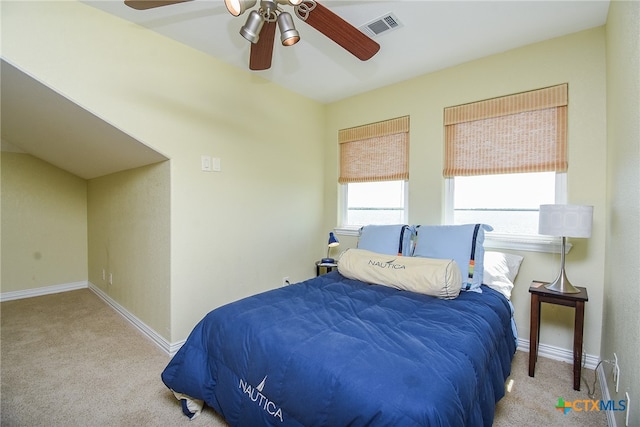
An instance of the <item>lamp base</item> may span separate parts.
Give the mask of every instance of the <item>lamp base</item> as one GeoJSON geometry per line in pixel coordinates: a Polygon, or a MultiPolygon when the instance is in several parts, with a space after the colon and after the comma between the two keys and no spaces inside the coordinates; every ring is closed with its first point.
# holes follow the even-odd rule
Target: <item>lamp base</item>
{"type": "Polygon", "coordinates": [[[565,273],[564,267],[554,282],[552,282],[545,286],[546,289],[557,292],[569,294],[580,293],[580,290],[574,287],[569,281],[565,273]]]}
{"type": "Polygon", "coordinates": [[[331,258],[322,258],[320,262],[322,264],[335,264],[335,259],[331,258]]]}

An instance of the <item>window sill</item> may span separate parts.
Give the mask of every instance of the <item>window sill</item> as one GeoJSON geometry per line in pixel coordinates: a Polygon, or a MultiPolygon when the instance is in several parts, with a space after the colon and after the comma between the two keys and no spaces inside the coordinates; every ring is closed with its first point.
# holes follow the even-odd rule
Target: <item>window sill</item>
{"type": "Polygon", "coordinates": [[[358,237],[360,233],[360,226],[356,227],[337,227],[333,230],[339,235],[348,236],[353,236],[358,237]]]}
{"type": "MultiPolygon", "coordinates": [[[[484,249],[500,249],[517,250],[533,252],[554,253],[561,253],[562,241],[560,237],[525,235],[513,235],[494,233],[485,233],[484,249]]],[[[569,242],[566,242],[565,249],[565,253],[569,252],[572,246],[569,242]]]]}

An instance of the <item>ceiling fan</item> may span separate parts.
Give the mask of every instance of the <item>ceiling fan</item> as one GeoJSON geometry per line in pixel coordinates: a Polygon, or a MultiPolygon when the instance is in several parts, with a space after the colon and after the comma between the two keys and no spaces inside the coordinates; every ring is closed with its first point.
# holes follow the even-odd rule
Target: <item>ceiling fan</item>
{"type": "MultiPolygon", "coordinates": [[[[380,49],[379,44],[329,9],[314,0],[260,0],[259,7],[250,12],[245,24],[240,30],[240,34],[251,43],[249,67],[252,70],[268,70],[271,66],[276,27],[280,27],[281,43],[285,46],[292,46],[300,40],[300,36],[294,25],[292,15],[280,8],[280,4],[292,6],[297,17],[316,29],[362,61],[366,61],[375,55],[380,49]]],[[[125,5],[138,10],[144,10],[193,0],[124,0],[125,5]]],[[[224,0],[228,11],[234,16],[238,16],[256,5],[257,0],[224,0]]]]}

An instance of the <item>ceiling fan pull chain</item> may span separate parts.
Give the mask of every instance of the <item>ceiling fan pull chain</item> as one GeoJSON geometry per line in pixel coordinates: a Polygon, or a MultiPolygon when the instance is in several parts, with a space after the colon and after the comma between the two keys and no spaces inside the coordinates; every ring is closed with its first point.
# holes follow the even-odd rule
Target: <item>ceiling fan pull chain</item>
{"type": "Polygon", "coordinates": [[[272,10],[273,11],[263,11],[262,14],[266,22],[276,22],[277,20],[277,16],[276,11],[272,10]]]}
{"type": "Polygon", "coordinates": [[[315,9],[317,3],[313,0],[305,0],[294,8],[295,12],[299,19],[306,21],[307,17],[308,17],[310,12],[315,9]]]}
{"type": "Polygon", "coordinates": [[[275,1],[269,0],[262,0],[260,3],[259,13],[260,13],[266,22],[276,22],[277,18],[277,12],[281,12],[280,8],[277,5],[275,1]]]}

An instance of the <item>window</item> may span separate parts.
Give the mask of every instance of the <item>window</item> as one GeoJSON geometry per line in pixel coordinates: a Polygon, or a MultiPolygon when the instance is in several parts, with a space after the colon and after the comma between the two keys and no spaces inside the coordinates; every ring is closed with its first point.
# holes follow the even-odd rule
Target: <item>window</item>
{"type": "Polygon", "coordinates": [[[359,227],[369,224],[405,224],[407,216],[406,211],[406,190],[407,186],[405,181],[388,181],[344,184],[343,189],[346,201],[344,205],[346,209],[343,222],[343,227],[359,227]]]}
{"type": "Polygon", "coordinates": [[[402,117],[339,131],[338,138],[340,149],[340,179],[342,199],[340,220],[341,228],[359,228],[363,225],[372,224],[391,224],[406,223],[408,175],[409,116],[402,117]]]}
{"type": "Polygon", "coordinates": [[[452,224],[484,223],[489,224],[494,228],[493,235],[537,235],[538,219],[538,211],[541,204],[565,203],[566,173],[538,172],[529,173],[452,177],[447,185],[451,194],[450,199],[451,203],[447,210],[447,223],[452,224]]]}
{"type": "Polygon", "coordinates": [[[453,224],[481,222],[494,226],[493,236],[537,236],[538,209],[540,204],[566,202],[566,173],[568,166],[566,156],[566,135],[568,87],[563,85],[452,107],[445,109],[445,167],[443,173],[445,177],[446,189],[445,222],[453,224]]]}

